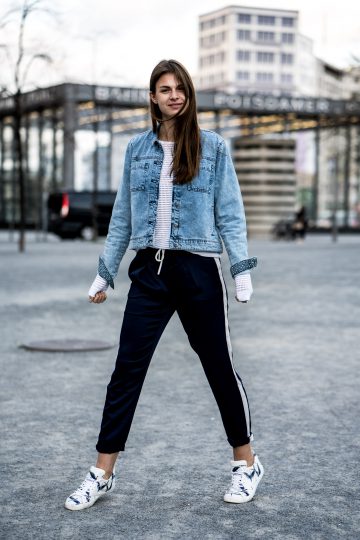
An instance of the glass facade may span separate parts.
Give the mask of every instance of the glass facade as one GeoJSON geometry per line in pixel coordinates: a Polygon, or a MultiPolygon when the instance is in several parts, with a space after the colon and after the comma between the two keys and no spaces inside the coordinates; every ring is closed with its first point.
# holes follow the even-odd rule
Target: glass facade
{"type": "MultiPolygon", "coordinates": [[[[63,135],[63,131],[59,122],[60,110],[55,109],[24,114],[21,120],[20,134],[22,143],[23,165],[25,181],[26,218],[28,224],[39,228],[43,228],[44,215],[43,206],[44,194],[60,188],[62,183],[63,135]]],[[[19,200],[18,167],[16,155],[14,123],[14,119],[10,117],[0,119],[0,225],[7,224],[14,227],[19,221],[19,200]]]]}
{"type": "Polygon", "coordinates": [[[13,181],[13,175],[14,161],[13,156],[15,149],[15,145],[13,125],[12,119],[6,118],[2,126],[2,169],[1,173],[2,179],[1,186],[3,206],[3,214],[2,218],[10,224],[15,222],[18,216],[17,207],[18,196],[17,195],[17,187],[13,181]]]}
{"type": "MultiPolygon", "coordinates": [[[[67,98],[64,91],[62,98],[63,103],[52,107],[44,108],[43,103],[35,103],[32,111],[23,110],[20,132],[22,141],[23,169],[25,180],[26,223],[30,227],[41,230],[46,226],[46,204],[49,193],[69,189],[78,191],[89,190],[108,190],[117,189],[121,174],[122,158],[114,154],[114,149],[125,146],[132,135],[150,126],[148,111],[144,108],[128,108],[99,105],[90,100],[82,100],[77,104],[67,98]]],[[[14,132],[14,119],[12,115],[2,117],[0,108],[0,227],[18,227],[20,217],[19,210],[20,205],[18,163],[16,152],[14,132]]]]}

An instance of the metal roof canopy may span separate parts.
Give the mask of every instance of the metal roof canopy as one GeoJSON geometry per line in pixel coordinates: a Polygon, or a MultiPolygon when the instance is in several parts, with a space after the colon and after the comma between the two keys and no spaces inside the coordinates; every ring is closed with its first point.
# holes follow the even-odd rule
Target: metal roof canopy
{"type": "MultiPolygon", "coordinates": [[[[259,115],[287,114],[294,115],[298,118],[335,119],[341,117],[352,117],[360,119],[360,101],[354,100],[335,100],[319,97],[310,97],[262,94],[228,94],[224,92],[208,91],[210,92],[201,91],[197,93],[198,112],[214,111],[212,112],[230,111],[236,114],[259,115]]],[[[85,85],[66,83],[61,85],[35,90],[23,94],[23,112],[35,112],[48,108],[61,107],[67,102],[83,103],[92,100],[96,105],[108,107],[135,108],[148,106],[148,90],[143,88],[129,88],[95,85],[85,85]]],[[[14,101],[12,97],[0,98],[0,117],[11,116],[14,112],[14,101]]]]}

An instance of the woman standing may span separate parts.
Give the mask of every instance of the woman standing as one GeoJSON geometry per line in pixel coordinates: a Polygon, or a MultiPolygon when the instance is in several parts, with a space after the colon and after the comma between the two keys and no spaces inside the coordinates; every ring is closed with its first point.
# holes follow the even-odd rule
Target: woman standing
{"type": "Polygon", "coordinates": [[[122,258],[127,248],[137,250],[129,268],[131,284],[123,320],[116,366],[108,386],[100,433],[96,447],[98,454],[96,466],[92,466],[83,483],[65,502],[65,508],[79,510],[92,506],[99,497],[112,490],[115,484],[114,468],[118,453],[124,449],[145,376],[157,344],[169,320],[176,311],[187,334],[191,346],[198,355],[218,405],[229,444],[233,447],[232,476],[231,484],[224,497],[225,502],[242,503],[251,500],[263,475],[263,467],[249,445],[252,438],[248,401],[241,379],[234,369],[227,316],[227,295],[220,263],[223,242],[229,257],[238,302],[248,302],[252,293],[250,269],[256,266],[256,258],[248,258],[245,215],[238,181],[230,156],[223,139],[214,132],[198,129],[195,90],[188,71],[176,60],[163,60],[154,68],[150,81],[150,103],[153,129],[136,136],[129,143],[126,151],[123,177],[115,203],[103,253],[99,260],[98,273],[89,291],[89,302],[103,303],[108,286],[112,287],[122,258]]]}

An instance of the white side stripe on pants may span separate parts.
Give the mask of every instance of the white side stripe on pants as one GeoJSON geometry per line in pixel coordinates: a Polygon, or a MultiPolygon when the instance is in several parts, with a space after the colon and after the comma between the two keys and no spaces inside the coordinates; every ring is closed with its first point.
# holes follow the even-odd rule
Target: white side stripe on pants
{"type": "Polygon", "coordinates": [[[226,289],[225,283],[222,272],[221,264],[219,258],[214,258],[217,266],[222,287],[223,293],[224,316],[225,320],[225,328],[227,344],[232,367],[237,383],[240,393],[243,404],[244,411],[246,420],[247,429],[247,433],[249,437],[251,437],[250,428],[250,414],[249,409],[248,402],[245,391],[239,378],[235,370],[233,362],[233,356],[230,335],[228,319],[228,307],[226,289]]]}

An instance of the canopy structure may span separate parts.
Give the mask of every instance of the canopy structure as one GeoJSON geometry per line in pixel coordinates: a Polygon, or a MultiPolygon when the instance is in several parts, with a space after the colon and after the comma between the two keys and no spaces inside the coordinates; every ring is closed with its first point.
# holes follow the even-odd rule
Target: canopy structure
{"type": "MultiPolygon", "coordinates": [[[[65,83],[61,85],[35,90],[22,96],[21,115],[22,135],[27,183],[27,223],[42,228],[44,220],[44,200],[49,192],[65,189],[116,189],[121,175],[123,149],[128,139],[134,134],[149,128],[151,124],[148,111],[148,90],[141,88],[128,88],[65,83]]],[[[226,94],[222,92],[197,92],[197,102],[201,127],[215,130],[228,139],[264,136],[276,134],[286,135],[295,132],[313,130],[315,134],[315,160],[312,190],[313,217],[317,216],[318,178],[318,157],[320,153],[321,132],[328,129],[343,130],[347,142],[345,163],[349,161],[351,149],[355,145],[359,153],[360,102],[296,96],[256,94],[226,94]]],[[[15,109],[13,97],[0,98],[0,226],[16,225],[18,221],[18,195],[14,135],[14,121],[15,109]]],[[[343,184],[345,211],[349,204],[349,168],[345,166],[343,184]]]]}

